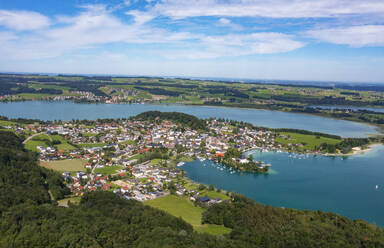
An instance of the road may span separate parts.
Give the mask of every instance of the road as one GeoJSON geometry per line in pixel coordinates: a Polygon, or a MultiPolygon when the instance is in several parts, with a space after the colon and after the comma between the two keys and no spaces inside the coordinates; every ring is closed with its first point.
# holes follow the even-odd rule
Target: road
{"type": "Polygon", "coordinates": [[[29,140],[36,136],[43,134],[45,134],[45,132],[39,132],[41,133],[37,133],[30,136],[25,140],[22,142],[24,144],[29,140]]]}

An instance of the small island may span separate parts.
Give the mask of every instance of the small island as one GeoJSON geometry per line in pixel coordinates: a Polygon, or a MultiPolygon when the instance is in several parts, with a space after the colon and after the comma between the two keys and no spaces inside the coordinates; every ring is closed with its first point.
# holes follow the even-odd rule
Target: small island
{"type": "Polygon", "coordinates": [[[248,172],[267,173],[271,164],[266,164],[261,161],[254,161],[252,154],[247,158],[244,157],[242,152],[235,148],[230,147],[224,154],[220,153],[218,153],[217,152],[215,161],[216,161],[225,165],[244,172],[248,172]]]}
{"type": "MultiPolygon", "coordinates": [[[[255,235],[259,233],[264,237],[275,237],[270,230],[280,230],[282,221],[301,231],[300,235],[312,241],[313,230],[324,230],[323,234],[328,234],[331,226],[335,231],[342,231],[350,241],[353,232],[356,242],[369,235],[378,240],[382,237],[383,230],[361,221],[353,221],[337,215],[328,213],[277,208],[262,205],[238,194],[217,188],[212,184],[208,186],[194,182],[188,178],[180,165],[185,161],[208,159],[226,165],[232,170],[253,173],[268,173],[269,166],[261,161],[256,161],[248,151],[257,150],[268,151],[325,154],[330,151],[328,147],[338,154],[354,149],[355,145],[368,144],[383,141],[381,137],[358,139],[347,139],[331,135],[291,129],[272,129],[253,126],[247,123],[220,119],[199,119],[193,116],[176,112],[166,113],[155,111],[150,111],[128,119],[113,119],[58,121],[48,121],[0,118],[0,137],[3,161],[16,161],[2,165],[2,175],[12,179],[15,183],[3,190],[3,195],[21,202],[27,214],[36,199],[42,204],[39,213],[48,213],[42,219],[53,218],[46,225],[50,225],[70,212],[75,214],[65,218],[67,224],[70,219],[75,227],[79,223],[78,212],[85,215],[79,219],[89,226],[80,230],[91,230],[95,223],[89,221],[91,214],[93,219],[99,220],[100,226],[105,226],[110,215],[117,219],[116,230],[120,230],[122,226],[132,225],[127,220],[134,213],[142,218],[143,228],[148,228],[148,220],[156,220],[157,216],[166,216],[179,223],[174,226],[184,225],[192,235],[205,234],[195,237],[212,237],[212,242],[216,242],[224,237],[231,242],[238,242],[231,235],[241,231],[243,235],[255,235]],[[25,195],[25,187],[17,187],[17,174],[22,175],[29,193],[25,195]],[[237,221],[251,219],[248,225],[237,221]],[[304,228],[297,228],[297,223],[303,223],[304,228]],[[106,215],[100,215],[98,211],[103,211],[106,215]],[[57,215],[52,215],[51,208],[57,215]],[[263,224],[265,219],[269,225],[263,224]],[[260,223],[255,228],[254,223],[260,223]]],[[[16,231],[14,217],[7,212],[3,217],[4,227],[10,226],[16,231]]],[[[295,240],[297,235],[289,231],[280,239],[284,241],[291,237],[295,240]]],[[[3,201],[2,210],[12,207],[12,201],[3,201]]],[[[185,229],[176,231],[176,238],[186,233],[185,229]]],[[[157,222],[160,230],[164,229],[162,222],[157,222]]],[[[24,218],[34,224],[35,218],[24,218]]],[[[59,234],[69,231],[57,228],[59,234]]],[[[243,243],[239,242],[237,247],[243,247],[243,243]]],[[[253,248],[257,243],[249,243],[253,248]]],[[[51,230],[46,226],[43,230],[51,230]]],[[[61,223],[60,227],[67,226],[61,223]]]]}
{"type": "MultiPolygon", "coordinates": [[[[71,165],[85,166],[84,172],[89,179],[93,173],[112,172],[109,174],[124,174],[131,175],[136,166],[147,162],[167,168],[175,167],[183,161],[202,160],[208,159],[242,172],[263,173],[268,173],[271,165],[263,161],[257,161],[250,155],[244,155],[255,150],[326,155],[348,155],[355,151],[363,149],[374,143],[382,143],[384,139],[380,136],[365,138],[345,138],[335,135],[292,129],[276,129],[254,126],[248,123],[230,120],[212,118],[208,119],[200,119],[194,116],[183,113],[173,112],[148,111],[127,119],[101,119],[94,121],[87,120],[59,121],[46,121],[22,119],[15,120],[0,116],[0,129],[11,131],[24,138],[25,147],[29,150],[37,152],[43,165],[49,168],[57,166],[65,165],[65,161],[72,160],[71,165]]],[[[75,189],[81,195],[86,189],[75,189]]],[[[172,168],[168,173],[174,173],[172,168]]]]}

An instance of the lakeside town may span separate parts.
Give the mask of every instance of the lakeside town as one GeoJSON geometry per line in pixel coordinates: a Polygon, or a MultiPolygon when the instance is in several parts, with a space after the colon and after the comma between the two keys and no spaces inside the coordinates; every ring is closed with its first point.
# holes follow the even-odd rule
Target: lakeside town
{"type": "Polygon", "coordinates": [[[143,201],[160,197],[171,193],[182,196],[187,196],[193,201],[205,202],[209,204],[221,201],[222,194],[199,195],[207,186],[196,184],[186,177],[182,167],[185,161],[204,160],[214,161],[222,170],[225,166],[232,173],[237,171],[261,173],[267,173],[271,165],[260,161],[255,161],[252,155],[246,156],[247,152],[254,150],[283,152],[283,151],[325,154],[328,150],[321,150],[322,147],[335,147],[336,142],[342,142],[329,135],[316,133],[312,134],[302,134],[300,130],[295,131],[299,133],[279,132],[270,129],[255,127],[246,123],[229,120],[211,118],[204,120],[182,113],[165,113],[154,111],[150,111],[128,119],[105,119],[93,121],[83,120],[44,122],[39,122],[24,124],[8,121],[3,121],[3,128],[22,134],[26,137],[24,144],[27,149],[37,152],[41,166],[60,171],[73,196],[80,196],[87,192],[102,190],[112,191],[123,198],[143,201]],[[294,137],[299,138],[307,142],[295,142],[294,137]],[[306,144],[311,139],[311,144],[306,144]]]}
{"type": "Polygon", "coordinates": [[[124,198],[142,201],[152,199],[172,193],[179,195],[188,195],[193,202],[198,199],[203,202],[221,202],[219,198],[200,197],[199,192],[191,187],[194,183],[187,179],[181,167],[185,161],[192,161],[196,159],[203,161],[207,159],[224,163],[224,159],[230,158],[231,163],[225,163],[233,170],[244,170],[245,166],[252,163],[257,167],[259,172],[267,172],[270,165],[259,161],[255,163],[252,158],[247,158],[241,155],[246,151],[256,149],[273,150],[282,147],[275,144],[273,132],[269,131],[254,130],[248,127],[240,128],[232,125],[229,121],[213,119],[204,120],[208,130],[198,130],[170,121],[157,119],[153,121],[129,119],[125,120],[100,120],[83,124],[77,121],[29,124],[24,126],[16,125],[5,126],[5,128],[13,129],[17,132],[29,132],[30,136],[23,142],[27,147],[30,142],[36,147],[41,165],[54,169],[50,164],[61,163],[76,163],[83,161],[84,170],[74,171],[62,171],[62,175],[73,195],[80,196],[86,191],[110,190],[124,198]],[[238,152],[235,158],[230,152],[234,150],[238,152]]]}

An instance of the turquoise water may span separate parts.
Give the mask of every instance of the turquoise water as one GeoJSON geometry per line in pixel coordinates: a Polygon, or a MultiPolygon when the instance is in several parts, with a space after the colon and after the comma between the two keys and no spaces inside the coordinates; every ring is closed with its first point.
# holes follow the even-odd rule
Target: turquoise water
{"type": "MultiPolygon", "coordinates": [[[[196,161],[185,164],[184,168],[190,178],[198,182],[209,184],[213,183],[217,187],[243,194],[259,202],[270,205],[294,208],[330,211],[355,219],[362,219],[384,226],[384,164],[382,160],[384,156],[384,146],[377,146],[368,154],[351,156],[345,159],[339,157],[333,158],[322,156],[305,156],[270,152],[266,153],[254,152],[255,160],[262,160],[272,164],[272,170],[268,175],[262,174],[232,172],[225,169],[217,168],[217,164],[209,161],[202,162],[196,161]],[[378,184],[380,189],[375,189],[378,184]]],[[[129,117],[148,110],[171,111],[178,111],[194,115],[201,118],[216,117],[232,119],[249,122],[259,126],[279,128],[295,128],[330,133],[348,137],[361,137],[368,133],[377,133],[373,127],[357,123],[314,116],[273,111],[212,107],[175,105],[109,104],[78,104],[71,102],[58,102],[30,101],[24,102],[0,103],[0,115],[16,118],[36,118],[46,120],[60,120],[110,118],[129,117]]]]}
{"type": "Polygon", "coordinates": [[[308,155],[308,156],[285,153],[267,152],[253,152],[254,160],[262,160],[272,164],[271,173],[263,174],[232,172],[227,168],[223,169],[215,163],[208,161],[201,162],[198,160],[187,163],[182,167],[186,172],[188,177],[197,182],[207,184],[213,184],[217,187],[230,191],[235,191],[264,204],[280,207],[329,211],[334,212],[353,219],[363,219],[369,222],[384,226],[384,164],[382,160],[384,156],[384,146],[375,146],[371,151],[365,154],[351,156],[347,158],[308,155]],[[375,189],[377,184],[379,188],[375,189]]]}
{"type": "Polygon", "coordinates": [[[368,134],[378,134],[374,127],[354,122],[332,119],[310,115],[280,112],[276,111],[230,108],[205,106],[165,105],[137,104],[78,104],[71,102],[26,101],[20,102],[0,103],[0,115],[15,118],[33,118],[45,120],[65,120],[80,119],[119,118],[130,117],[149,110],[170,111],[175,111],[182,112],[194,115],[200,118],[207,118],[211,117],[231,119],[248,122],[258,126],[262,126],[274,128],[291,128],[308,130],[339,135],[345,137],[363,137],[368,134]]]}

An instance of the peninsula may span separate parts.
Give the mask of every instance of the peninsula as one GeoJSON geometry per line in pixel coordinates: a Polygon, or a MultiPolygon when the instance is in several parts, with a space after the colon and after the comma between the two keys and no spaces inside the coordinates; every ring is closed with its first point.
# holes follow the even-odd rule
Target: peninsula
{"type": "MultiPolygon", "coordinates": [[[[254,162],[252,157],[243,158],[243,152],[252,149],[283,151],[325,153],[334,148],[337,153],[347,152],[354,147],[380,141],[380,137],[359,139],[347,139],[336,136],[299,130],[261,128],[245,123],[227,120],[210,119],[204,120],[181,113],[156,112],[146,112],[128,119],[103,119],[95,121],[82,120],[47,122],[36,120],[2,118],[0,122],[0,156],[1,160],[0,175],[6,185],[0,189],[1,200],[0,211],[2,215],[0,240],[8,240],[11,234],[17,237],[14,244],[35,244],[35,241],[18,240],[24,235],[50,235],[50,239],[39,241],[44,246],[50,245],[53,240],[69,245],[73,241],[66,236],[86,235],[92,241],[104,244],[110,240],[126,244],[130,242],[150,242],[154,234],[176,243],[179,238],[183,245],[188,241],[206,247],[212,242],[223,247],[240,247],[267,244],[271,247],[276,247],[276,239],[285,245],[297,240],[297,235],[281,230],[281,223],[298,232],[305,247],[323,241],[324,236],[346,246],[362,242],[367,246],[374,244],[384,244],[382,229],[361,221],[353,221],[339,215],[328,213],[276,208],[260,205],[245,197],[216,188],[212,185],[197,184],[188,179],[179,165],[185,161],[210,159],[224,164],[234,170],[268,173],[268,167],[261,162],[254,162]],[[133,227],[135,232],[150,233],[150,239],[143,236],[139,239],[129,236],[121,240],[117,238],[133,227]],[[39,231],[33,231],[37,220],[41,221],[39,231]],[[252,235],[251,239],[244,240],[236,235],[252,235]],[[16,222],[18,210],[22,211],[23,218],[16,222]],[[315,230],[322,233],[321,238],[313,234],[315,230]],[[89,231],[97,227],[102,233],[89,231]],[[27,186],[28,194],[24,193],[27,186]],[[112,235],[109,230],[115,230],[112,235]],[[73,227],[77,228],[74,234],[73,227]]],[[[80,239],[83,246],[90,246],[85,240],[80,239]]]]}
{"type": "Polygon", "coordinates": [[[383,142],[382,137],[358,138],[344,138],[334,135],[291,129],[274,129],[254,126],[248,123],[221,119],[200,119],[185,113],[149,111],[127,119],[102,119],[94,121],[84,120],[46,122],[35,120],[14,120],[1,117],[1,129],[14,132],[23,137],[26,149],[37,152],[42,166],[61,171],[68,187],[74,196],[79,196],[99,189],[110,190],[129,199],[143,201],[156,198],[171,192],[181,195],[189,195],[194,201],[201,198],[196,195],[197,184],[191,188],[185,185],[191,185],[176,165],[182,165],[183,161],[204,160],[208,159],[227,166],[233,170],[258,173],[268,173],[270,164],[255,160],[252,156],[246,157],[243,153],[252,150],[337,155],[347,155],[354,150],[363,149],[373,143],[383,142]]]}

